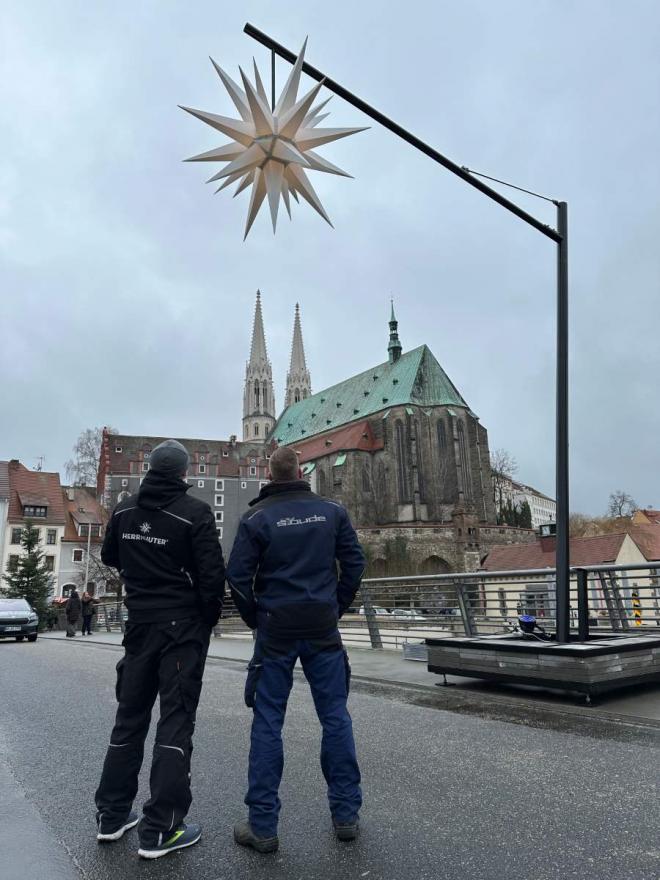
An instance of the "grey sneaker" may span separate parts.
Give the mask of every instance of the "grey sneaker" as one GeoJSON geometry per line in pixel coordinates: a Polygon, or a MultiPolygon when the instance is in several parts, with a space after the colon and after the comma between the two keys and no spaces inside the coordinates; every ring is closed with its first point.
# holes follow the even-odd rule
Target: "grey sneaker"
{"type": "Polygon", "coordinates": [[[112,828],[107,825],[102,814],[98,818],[98,827],[97,840],[103,842],[110,842],[118,840],[123,836],[125,832],[137,825],[138,821],[138,814],[132,810],[125,821],[121,826],[112,828]]]}
{"type": "Polygon", "coordinates": [[[277,836],[267,837],[260,837],[254,833],[248,821],[242,821],[234,824],[234,838],[237,843],[242,846],[250,847],[261,853],[271,853],[277,851],[279,844],[279,840],[277,836]]]}
{"type": "Polygon", "coordinates": [[[358,837],[359,831],[359,820],[356,816],[354,820],[347,822],[340,822],[333,818],[333,825],[337,839],[341,841],[353,841],[358,837]]]}

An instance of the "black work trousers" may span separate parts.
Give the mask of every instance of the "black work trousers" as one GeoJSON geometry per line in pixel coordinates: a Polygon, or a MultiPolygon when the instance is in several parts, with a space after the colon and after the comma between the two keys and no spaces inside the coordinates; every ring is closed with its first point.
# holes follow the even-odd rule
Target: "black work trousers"
{"type": "Polygon", "coordinates": [[[102,815],[104,828],[120,827],[128,816],[138,789],[138,779],[154,701],[160,695],[160,717],[157,725],[150,779],[151,796],[145,804],[138,831],[141,843],[148,846],[157,845],[182,822],[191,805],[190,771],[195,715],[201,691],[203,674],[211,628],[200,619],[188,619],[157,623],[127,623],[123,643],[126,653],[117,665],[116,696],[119,704],[96,798],[97,812],[102,815]]]}

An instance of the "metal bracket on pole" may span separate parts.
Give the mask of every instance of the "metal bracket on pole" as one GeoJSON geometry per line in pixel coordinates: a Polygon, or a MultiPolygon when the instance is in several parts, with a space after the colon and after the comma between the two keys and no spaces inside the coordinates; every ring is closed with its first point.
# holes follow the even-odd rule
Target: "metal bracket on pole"
{"type": "Polygon", "coordinates": [[[588,571],[585,569],[577,569],[577,595],[578,617],[578,635],[579,641],[584,642],[588,641],[589,637],[589,619],[588,596],[588,571]]]}
{"type": "Polygon", "coordinates": [[[374,610],[369,589],[365,587],[363,582],[360,588],[360,593],[362,598],[365,616],[366,620],[372,648],[380,650],[383,649],[382,640],[378,624],[377,616],[374,610]]]}
{"type": "Polygon", "coordinates": [[[466,636],[471,637],[478,635],[471,606],[467,593],[467,584],[458,582],[455,586],[457,598],[466,636]]]}

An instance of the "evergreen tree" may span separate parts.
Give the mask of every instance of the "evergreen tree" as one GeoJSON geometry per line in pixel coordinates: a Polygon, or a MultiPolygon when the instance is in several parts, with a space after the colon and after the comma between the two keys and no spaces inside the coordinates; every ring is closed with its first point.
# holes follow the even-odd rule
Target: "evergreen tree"
{"type": "Polygon", "coordinates": [[[518,527],[532,529],[532,518],[531,509],[528,501],[524,500],[518,508],[518,527]]]}
{"type": "Polygon", "coordinates": [[[25,552],[3,577],[7,585],[0,590],[2,594],[8,598],[24,598],[35,610],[39,616],[41,626],[45,625],[52,577],[45,564],[44,555],[40,547],[39,530],[33,526],[31,522],[27,522],[21,534],[21,546],[25,552]]]}

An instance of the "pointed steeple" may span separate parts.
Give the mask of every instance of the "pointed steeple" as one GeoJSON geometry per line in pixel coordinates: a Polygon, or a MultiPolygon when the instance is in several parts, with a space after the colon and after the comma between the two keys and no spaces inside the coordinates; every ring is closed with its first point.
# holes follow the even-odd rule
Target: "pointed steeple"
{"type": "Polygon", "coordinates": [[[311,395],[311,379],[306,363],[301,326],[299,304],[296,302],[290,365],[287,377],[285,403],[285,408],[311,395]]]}
{"type": "Polygon", "coordinates": [[[390,363],[395,363],[401,357],[402,351],[402,346],[398,334],[398,323],[394,311],[393,298],[391,301],[391,315],[389,323],[390,337],[388,347],[388,357],[390,363]]]}
{"type": "Polygon", "coordinates": [[[257,290],[255,311],[252,335],[250,357],[249,365],[256,366],[268,361],[265,337],[261,301],[261,295],[259,290],[257,290]]]}
{"type": "Polygon", "coordinates": [[[244,391],[243,422],[243,436],[245,440],[265,441],[275,422],[275,405],[271,366],[267,353],[263,320],[260,291],[257,291],[250,354],[250,358],[246,365],[246,373],[244,391]]]}

